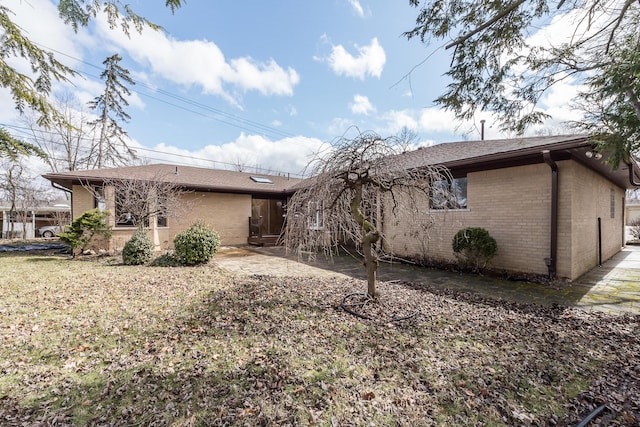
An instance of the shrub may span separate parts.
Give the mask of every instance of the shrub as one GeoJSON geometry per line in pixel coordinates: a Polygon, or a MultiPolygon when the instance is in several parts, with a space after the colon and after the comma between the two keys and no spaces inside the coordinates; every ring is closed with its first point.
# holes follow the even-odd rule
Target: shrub
{"type": "Polygon", "coordinates": [[[211,227],[202,223],[196,223],[186,230],[178,234],[174,240],[175,257],[184,265],[193,265],[208,262],[218,250],[220,246],[220,239],[218,233],[211,227]]]}
{"type": "Polygon", "coordinates": [[[166,253],[159,256],[153,260],[150,264],[150,266],[157,267],[178,267],[182,265],[180,261],[171,253],[166,253]]]}
{"type": "Polygon", "coordinates": [[[129,241],[127,241],[123,249],[122,255],[124,264],[129,265],[139,265],[144,264],[151,260],[153,256],[153,243],[151,240],[142,228],[138,228],[129,241]]]}
{"type": "Polygon", "coordinates": [[[111,236],[111,231],[106,223],[106,219],[109,214],[107,211],[102,211],[97,208],[86,212],[72,222],[65,232],[59,234],[60,239],[71,247],[74,258],[77,253],[82,253],[95,236],[99,235],[108,238],[111,236]]]}
{"type": "Polygon", "coordinates": [[[458,231],[454,237],[452,244],[453,250],[460,263],[462,263],[464,267],[471,268],[476,271],[486,266],[494,256],[497,250],[497,244],[495,240],[484,228],[476,227],[469,227],[458,231]]]}

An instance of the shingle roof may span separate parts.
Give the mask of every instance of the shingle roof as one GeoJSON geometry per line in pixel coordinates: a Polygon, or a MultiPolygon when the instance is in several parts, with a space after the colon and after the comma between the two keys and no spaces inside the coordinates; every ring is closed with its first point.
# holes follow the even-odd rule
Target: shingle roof
{"type": "Polygon", "coordinates": [[[489,160],[493,158],[501,158],[518,157],[540,152],[546,149],[555,150],[589,145],[587,135],[570,135],[562,136],[526,137],[522,138],[475,141],[467,141],[444,143],[427,147],[423,147],[417,150],[404,153],[398,156],[394,160],[404,167],[409,168],[431,165],[443,165],[449,167],[489,160]]]}
{"type": "Polygon", "coordinates": [[[159,180],[171,182],[183,187],[197,190],[248,193],[281,193],[301,179],[287,176],[270,175],[240,172],[225,170],[165,164],[148,165],[98,169],[45,174],[45,178],[62,186],[68,188],[73,184],[81,181],[96,182],[112,179],[129,179],[150,181],[159,180]],[[266,177],[271,183],[257,182],[250,177],[266,177]]]}
{"type": "MultiPolygon", "coordinates": [[[[107,179],[115,179],[168,180],[186,188],[204,191],[275,194],[292,193],[304,180],[287,176],[277,176],[165,164],[149,165],[55,173],[43,175],[49,180],[70,189],[72,184],[81,181],[101,181],[107,179]],[[253,176],[262,176],[271,180],[272,184],[256,182],[250,178],[253,176]]],[[[591,146],[587,135],[573,135],[530,137],[508,139],[452,142],[425,147],[389,158],[395,167],[412,168],[434,165],[443,165],[450,169],[474,166],[490,168],[496,167],[496,162],[509,162],[515,159],[535,159],[535,162],[542,162],[541,152],[545,150],[570,152],[576,153],[588,150],[591,146]]],[[[623,187],[629,187],[629,165],[621,165],[617,171],[613,171],[602,162],[593,162],[589,166],[608,176],[623,187]]],[[[635,176],[640,176],[634,164],[633,169],[635,176]]]]}

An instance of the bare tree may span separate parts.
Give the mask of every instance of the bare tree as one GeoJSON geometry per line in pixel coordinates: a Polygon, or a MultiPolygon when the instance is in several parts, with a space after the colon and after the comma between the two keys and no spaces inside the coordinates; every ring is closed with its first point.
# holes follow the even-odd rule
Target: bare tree
{"type": "Polygon", "coordinates": [[[398,143],[403,151],[409,151],[415,147],[419,136],[417,132],[411,129],[406,126],[404,126],[397,135],[398,143]]]}
{"type": "Polygon", "coordinates": [[[31,214],[36,204],[36,196],[39,192],[32,186],[33,178],[27,175],[24,167],[20,161],[17,161],[9,163],[4,175],[0,181],[0,189],[7,196],[10,203],[9,218],[8,238],[21,238],[23,239],[27,237],[27,225],[32,223],[31,214]],[[20,225],[19,229],[16,229],[16,225],[20,225]]]}
{"type": "MultiPolygon", "coordinates": [[[[182,218],[192,207],[192,203],[187,201],[184,197],[191,192],[174,183],[172,174],[158,174],[143,179],[127,178],[112,178],[105,180],[99,188],[86,183],[84,187],[90,191],[98,201],[108,198],[113,201],[115,209],[114,215],[116,224],[122,226],[129,225],[135,227],[149,227],[154,230],[169,218],[182,218]]],[[[159,242],[153,242],[157,246],[159,242]]]]}
{"type": "Polygon", "coordinates": [[[179,217],[188,211],[189,207],[185,205],[184,195],[188,192],[170,181],[165,180],[160,177],[155,177],[151,180],[115,179],[109,179],[104,182],[104,189],[113,188],[115,195],[116,223],[130,223],[135,226],[147,226],[153,217],[179,217]]]}
{"type": "Polygon", "coordinates": [[[83,106],[74,101],[70,93],[55,98],[54,105],[63,120],[52,123],[48,128],[38,125],[38,119],[35,114],[25,114],[22,121],[29,127],[33,141],[46,155],[45,161],[52,172],[69,171],[88,169],[93,166],[97,143],[95,127],[89,125],[89,115],[83,106]]]}
{"type": "Polygon", "coordinates": [[[379,243],[383,237],[381,218],[383,210],[402,211],[404,217],[410,214],[424,216],[424,206],[428,204],[433,184],[451,178],[447,170],[441,167],[403,168],[400,154],[403,143],[396,137],[383,138],[374,132],[359,133],[354,139],[340,138],[328,153],[318,155],[314,162],[313,175],[294,195],[288,203],[285,230],[285,245],[290,249],[316,252],[320,250],[333,251],[345,243],[355,243],[362,252],[367,275],[367,293],[370,298],[376,298],[376,275],[379,259],[385,248],[379,243]]]}

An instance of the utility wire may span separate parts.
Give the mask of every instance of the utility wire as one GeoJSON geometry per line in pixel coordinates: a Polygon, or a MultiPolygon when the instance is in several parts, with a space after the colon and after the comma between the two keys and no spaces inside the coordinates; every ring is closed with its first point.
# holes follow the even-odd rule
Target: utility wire
{"type": "MultiPolygon", "coordinates": [[[[152,157],[146,154],[143,159],[165,162],[169,161],[173,164],[188,166],[194,166],[193,160],[212,164],[212,169],[219,165],[228,169],[235,169],[239,166],[234,163],[194,156],[152,149],[144,147],[131,147],[135,151],[141,151],[158,154],[171,158],[175,157],[186,160],[169,160],[166,158],[152,157]]],[[[279,176],[303,177],[303,175],[299,174],[255,166],[245,166],[257,173],[261,173],[279,176]]],[[[33,138],[30,127],[0,123],[0,127],[8,128],[13,130],[17,133],[33,138]]],[[[47,140],[47,144],[58,145],[62,147],[67,146],[64,142],[53,140],[47,140]]],[[[58,136],[57,132],[38,129],[37,133],[46,134],[53,136],[58,136]]],[[[88,147],[80,147],[79,154],[89,155],[92,150],[88,147]]],[[[89,143],[93,142],[93,138],[82,137],[74,139],[89,143]]],[[[54,160],[59,161],[64,161],[67,159],[49,156],[54,160]]]]}
{"type": "MultiPolygon", "coordinates": [[[[239,116],[207,105],[162,89],[152,87],[143,82],[136,82],[136,85],[130,88],[131,91],[180,109],[203,116],[227,125],[251,132],[257,131],[281,138],[295,136],[292,134],[255,121],[243,118],[239,116]],[[158,98],[146,93],[137,90],[135,86],[142,87],[154,93],[158,93],[180,102],[203,110],[218,116],[201,113],[195,111],[158,98]],[[220,117],[224,117],[224,120],[220,117]]],[[[101,67],[81,59],[57,50],[48,47],[39,43],[34,43],[45,49],[54,52],[59,55],[64,56],[101,71],[101,67]]],[[[78,70],[77,72],[87,77],[100,80],[100,77],[85,71],[78,70]]]]}

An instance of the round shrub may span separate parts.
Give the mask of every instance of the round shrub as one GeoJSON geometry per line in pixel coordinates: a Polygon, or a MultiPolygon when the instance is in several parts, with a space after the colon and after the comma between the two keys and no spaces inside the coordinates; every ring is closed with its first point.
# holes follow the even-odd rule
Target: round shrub
{"type": "Polygon", "coordinates": [[[151,260],[153,256],[153,244],[151,240],[143,230],[140,227],[133,235],[129,241],[127,241],[123,249],[122,255],[124,264],[129,265],[139,265],[144,264],[151,260]]]}
{"type": "Polygon", "coordinates": [[[220,246],[220,239],[218,233],[211,227],[202,223],[196,223],[176,236],[174,240],[174,252],[177,259],[184,265],[194,265],[208,262],[218,250],[220,246]]]}
{"type": "Polygon", "coordinates": [[[454,253],[461,263],[466,267],[471,267],[475,272],[486,266],[494,256],[497,251],[497,244],[495,240],[484,228],[476,227],[469,227],[458,231],[453,239],[452,245],[454,253]]]}

